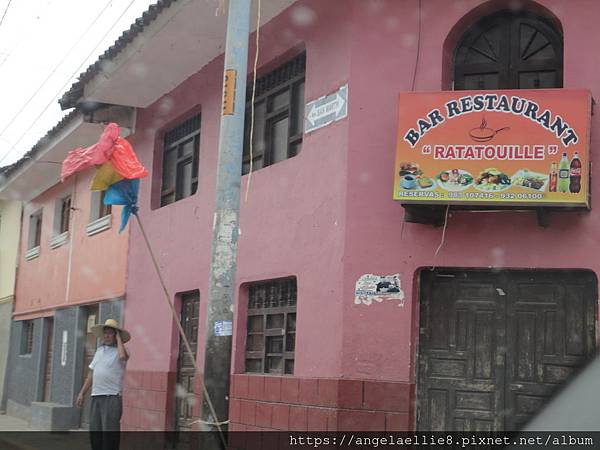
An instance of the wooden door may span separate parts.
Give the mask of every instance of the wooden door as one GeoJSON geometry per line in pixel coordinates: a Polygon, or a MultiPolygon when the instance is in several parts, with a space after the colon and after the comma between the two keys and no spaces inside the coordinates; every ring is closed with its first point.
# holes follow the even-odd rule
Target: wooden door
{"type": "Polygon", "coordinates": [[[47,343],[44,375],[44,379],[43,402],[50,402],[51,388],[52,370],[53,348],[53,318],[48,318],[44,320],[47,322],[48,335],[47,336],[47,343]]]}
{"type": "Polygon", "coordinates": [[[186,336],[189,341],[193,354],[188,352],[182,339],[180,339],[177,373],[175,420],[177,431],[191,431],[192,429],[194,398],[194,377],[195,375],[194,364],[197,352],[198,325],[199,319],[199,296],[198,292],[182,295],[182,303],[181,322],[186,336]]]}
{"type": "MultiPolygon", "coordinates": [[[[97,338],[90,332],[90,327],[98,323],[99,315],[98,305],[93,305],[86,308],[87,312],[85,332],[85,341],[83,357],[84,361],[82,375],[82,382],[84,381],[89,370],[89,366],[95,354],[97,347],[97,338]]],[[[91,387],[90,390],[85,397],[81,415],[81,428],[89,428],[91,400],[91,387]]]]}
{"type": "Polygon", "coordinates": [[[423,273],[419,347],[417,425],[422,430],[459,431],[494,431],[517,430],[536,413],[561,384],[594,353],[596,280],[588,272],[552,271],[536,272],[506,271],[458,271],[448,272],[436,271],[423,273]]]}
{"type": "Polygon", "coordinates": [[[595,278],[589,273],[565,272],[515,272],[511,274],[507,294],[509,305],[506,326],[509,352],[506,359],[506,403],[510,413],[506,417],[506,430],[519,430],[546,402],[561,384],[568,380],[595,351],[595,311],[596,285],[595,278]]]}
{"type": "Polygon", "coordinates": [[[454,68],[454,89],[458,90],[521,89],[554,88],[563,87],[562,73],[563,59],[562,38],[551,24],[531,14],[524,13],[501,12],[481,20],[465,33],[455,51],[454,68]]]}

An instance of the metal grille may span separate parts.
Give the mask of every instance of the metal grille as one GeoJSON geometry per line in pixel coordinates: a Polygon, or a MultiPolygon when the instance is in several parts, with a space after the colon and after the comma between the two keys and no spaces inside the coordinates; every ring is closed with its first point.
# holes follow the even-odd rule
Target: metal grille
{"type": "MultiPolygon", "coordinates": [[[[297,76],[304,74],[306,66],[306,53],[304,52],[267,74],[257,79],[256,86],[256,97],[259,97],[265,93],[276,88],[280,85],[285,83],[297,76]]],[[[247,101],[250,101],[252,96],[252,90],[250,84],[247,93],[247,101]]]]}
{"type": "Polygon", "coordinates": [[[181,124],[176,127],[165,134],[164,140],[165,148],[177,141],[199,130],[200,126],[200,115],[195,115],[181,124]]]}
{"type": "Polygon", "coordinates": [[[23,323],[23,328],[22,343],[21,354],[31,354],[33,349],[34,324],[33,320],[28,320],[23,323]]]}
{"type": "Polygon", "coordinates": [[[254,284],[249,288],[249,309],[262,309],[272,307],[276,307],[295,306],[297,302],[297,288],[295,279],[280,280],[265,282],[254,284]]]}
{"type": "Polygon", "coordinates": [[[252,373],[293,374],[296,331],[296,315],[297,287],[295,278],[285,279],[254,283],[249,288],[249,305],[246,338],[246,372],[252,373]]]}

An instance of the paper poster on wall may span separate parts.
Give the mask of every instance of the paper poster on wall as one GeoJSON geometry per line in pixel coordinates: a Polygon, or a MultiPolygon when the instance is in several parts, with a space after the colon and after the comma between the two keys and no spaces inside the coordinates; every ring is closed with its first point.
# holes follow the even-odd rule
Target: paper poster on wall
{"type": "Polygon", "coordinates": [[[214,324],[214,332],[215,336],[232,336],[232,321],[216,321],[214,324]]]}
{"type": "Polygon", "coordinates": [[[62,336],[61,355],[61,366],[64,367],[66,366],[67,358],[67,352],[68,336],[68,332],[67,330],[63,330],[62,336]]]}
{"type": "Polygon", "coordinates": [[[404,293],[401,288],[400,274],[386,275],[364,274],[356,282],[354,303],[358,305],[365,305],[369,306],[376,302],[381,303],[385,301],[397,301],[399,307],[404,307],[404,293]]]}

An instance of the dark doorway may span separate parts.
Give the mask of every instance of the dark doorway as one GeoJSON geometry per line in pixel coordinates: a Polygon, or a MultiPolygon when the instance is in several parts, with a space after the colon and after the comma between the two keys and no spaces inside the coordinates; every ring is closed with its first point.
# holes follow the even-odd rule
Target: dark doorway
{"type": "Polygon", "coordinates": [[[53,318],[48,318],[43,320],[45,320],[47,324],[47,342],[44,375],[43,402],[50,402],[51,388],[52,370],[53,348],[53,318]]]}
{"type": "Polygon", "coordinates": [[[195,291],[181,295],[181,322],[186,336],[189,341],[193,354],[189,353],[182,339],[180,339],[177,369],[176,400],[175,411],[175,427],[177,439],[177,444],[183,444],[186,440],[184,432],[192,430],[194,399],[194,378],[195,374],[194,363],[197,353],[198,330],[199,316],[199,292],[195,291]]]}
{"type": "MultiPolygon", "coordinates": [[[[82,384],[89,370],[89,366],[95,354],[97,347],[97,339],[91,332],[91,328],[98,323],[98,305],[91,305],[86,308],[87,317],[86,318],[85,334],[84,355],[83,353],[84,360],[82,376],[82,384]]],[[[85,399],[81,414],[81,428],[89,428],[89,424],[91,401],[90,391],[85,397],[85,399]]]]}
{"type": "Polygon", "coordinates": [[[417,425],[418,430],[447,431],[510,431],[520,429],[573,373],[593,355],[596,346],[595,335],[597,280],[594,274],[586,271],[553,270],[545,271],[486,271],[438,270],[423,272],[421,278],[421,301],[418,370],[417,425]]]}

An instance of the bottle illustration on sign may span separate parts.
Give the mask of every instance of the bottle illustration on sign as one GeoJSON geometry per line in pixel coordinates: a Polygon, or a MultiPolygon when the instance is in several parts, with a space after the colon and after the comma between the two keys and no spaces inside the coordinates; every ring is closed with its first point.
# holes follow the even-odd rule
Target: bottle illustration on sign
{"type": "Polygon", "coordinates": [[[570,163],[567,157],[567,152],[563,152],[559,165],[558,186],[558,192],[565,193],[569,192],[570,176],[570,163]]]}
{"type": "Polygon", "coordinates": [[[557,165],[556,161],[551,164],[551,168],[549,176],[549,192],[556,192],[557,190],[558,176],[557,165]]]}
{"type": "Polygon", "coordinates": [[[570,179],[569,188],[570,193],[579,193],[581,189],[581,178],[582,164],[577,152],[575,152],[571,161],[570,166],[570,172],[569,181],[570,179]]]}

